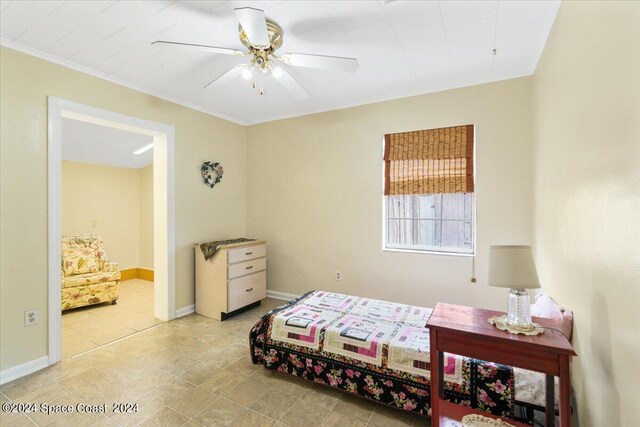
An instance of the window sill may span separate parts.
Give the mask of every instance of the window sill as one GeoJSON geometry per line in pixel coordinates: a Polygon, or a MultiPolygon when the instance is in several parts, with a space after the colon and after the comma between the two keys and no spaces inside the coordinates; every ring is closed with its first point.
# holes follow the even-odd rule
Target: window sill
{"type": "Polygon", "coordinates": [[[463,257],[474,257],[476,252],[470,253],[453,252],[424,250],[410,249],[388,248],[384,247],[386,248],[382,248],[382,252],[403,253],[421,254],[428,255],[446,256],[463,257]]]}

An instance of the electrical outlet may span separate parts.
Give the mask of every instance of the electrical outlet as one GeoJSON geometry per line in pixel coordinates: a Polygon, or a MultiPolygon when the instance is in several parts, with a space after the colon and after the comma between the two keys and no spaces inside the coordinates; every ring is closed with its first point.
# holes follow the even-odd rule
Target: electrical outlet
{"type": "Polygon", "coordinates": [[[25,326],[32,326],[37,324],[38,323],[38,319],[37,310],[33,309],[34,310],[28,310],[24,312],[24,322],[25,326]]]}
{"type": "Polygon", "coordinates": [[[341,273],[340,271],[336,271],[336,279],[334,280],[339,281],[341,280],[341,273]]]}

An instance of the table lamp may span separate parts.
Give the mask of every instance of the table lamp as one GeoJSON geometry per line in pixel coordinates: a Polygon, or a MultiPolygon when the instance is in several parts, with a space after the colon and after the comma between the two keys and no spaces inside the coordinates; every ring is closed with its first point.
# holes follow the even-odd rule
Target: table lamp
{"type": "Polygon", "coordinates": [[[532,328],[530,309],[530,299],[527,289],[540,287],[532,253],[530,246],[490,246],[489,261],[489,276],[488,285],[497,287],[511,288],[508,297],[508,309],[506,321],[509,325],[521,328],[532,328]]]}

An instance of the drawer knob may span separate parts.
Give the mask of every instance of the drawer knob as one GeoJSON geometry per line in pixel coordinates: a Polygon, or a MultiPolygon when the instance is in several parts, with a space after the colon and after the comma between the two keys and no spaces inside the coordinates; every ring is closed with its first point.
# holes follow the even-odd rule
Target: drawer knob
{"type": "Polygon", "coordinates": [[[250,292],[253,291],[253,288],[248,288],[250,289],[246,289],[246,292],[250,292]]]}
{"type": "Polygon", "coordinates": [[[252,264],[251,266],[248,266],[244,268],[247,270],[249,270],[253,268],[252,264]]]}
{"type": "Polygon", "coordinates": [[[251,255],[254,253],[252,252],[246,252],[245,255],[251,255]]]}

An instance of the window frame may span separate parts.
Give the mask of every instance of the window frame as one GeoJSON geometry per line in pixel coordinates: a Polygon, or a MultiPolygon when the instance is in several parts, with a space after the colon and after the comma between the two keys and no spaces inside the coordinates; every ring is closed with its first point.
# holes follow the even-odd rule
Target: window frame
{"type": "MultiPolygon", "coordinates": [[[[389,247],[387,243],[388,214],[388,198],[391,197],[384,194],[385,177],[385,163],[384,159],[385,139],[383,134],[381,140],[381,158],[383,159],[381,163],[381,175],[382,209],[382,223],[381,248],[383,252],[400,253],[406,253],[445,256],[466,257],[475,257],[477,248],[477,185],[474,186],[473,199],[473,206],[471,218],[472,226],[472,248],[470,252],[466,252],[460,251],[460,248],[442,247],[440,251],[434,247],[425,246],[425,249],[420,249],[418,245],[406,245],[406,248],[401,245],[396,245],[389,247]]],[[[476,176],[476,151],[474,146],[473,158],[473,171],[474,179],[476,176]]],[[[477,142],[474,136],[474,145],[477,142]]],[[[474,126],[474,134],[475,132],[475,124],[474,126]]]]}

